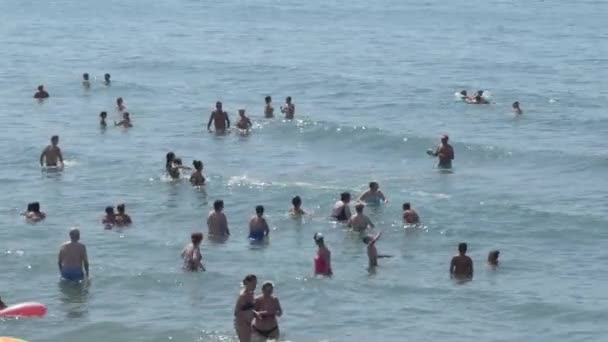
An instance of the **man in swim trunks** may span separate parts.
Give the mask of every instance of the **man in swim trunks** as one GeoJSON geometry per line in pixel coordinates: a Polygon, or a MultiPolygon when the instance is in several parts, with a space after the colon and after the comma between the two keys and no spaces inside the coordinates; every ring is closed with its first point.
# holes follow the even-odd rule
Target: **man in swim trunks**
{"type": "Polygon", "coordinates": [[[342,192],[341,195],[341,200],[337,201],[333,208],[331,217],[338,222],[347,223],[351,216],[351,212],[348,204],[351,199],[351,195],[347,192],[342,192]]]}
{"type": "Polygon", "coordinates": [[[265,105],[264,110],[265,118],[273,118],[274,116],[274,109],[272,106],[272,100],[271,96],[266,96],[265,99],[265,105]]]}
{"type": "Polygon", "coordinates": [[[382,191],[379,190],[379,184],[376,182],[370,182],[369,185],[369,190],[365,192],[359,197],[359,201],[364,202],[368,204],[379,204],[382,202],[388,202],[382,191]]]}
{"type": "Polygon", "coordinates": [[[208,229],[208,233],[209,237],[224,238],[230,235],[226,216],[223,212],[224,204],[223,200],[216,200],[214,203],[214,210],[209,214],[207,222],[208,229]]]}
{"type": "Polygon", "coordinates": [[[45,99],[50,97],[49,93],[44,90],[44,86],[43,85],[39,85],[37,89],[38,91],[35,93],[34,98],[37,99],[45,99]]]}
{"type": "Polygon", "coordinates": [[[61,151],[58,145],[59,140],[59,136],[56,135],[51,137],[51,144],[46,147],[42,152],[40,158],[40,163],[41,167],[44,167],[46,162],[46,167],[63,166],[63,159],[61,151]],[[58,165],[58,160],[59,162],[60,165],[58,165]]]}
{"type": "Polygon", "coordinates": [[[369,217],[362,213],[365,206],[363,203],[357,203],[355,206],[356,214],[351,217],[348,222],[348,227],[352,227],[353,231],[360,232],[364,232],[368,227],[373,228],[375,227],[369,218],[369,217]]]}
{"type": "Polygon", "coordinates": [[[222,107],[222,103],[218,101],[216,104],[216,110],[211,113],[208,123],[207,128],[210,132],[211,125],[213,122],[215,129],[216,133],[224,133],[230,126],[230,121],[227,112],[223,111],[222,107]]]}
{"type": "Polygon", "coordinates": [[[58,265],[60,273],[63,279],[71,281],[80,281],[89,276],[89,264],[87,254],[86,246],[79,242],[80,237],[80,233],[78,229],[74,228],[69,231],[70,240],[62,245],[58,257],[58,265]]]}
{"type": "Polygon", "coordinates": [[[111,75],[108,73],[107,72],[104,76],[104,84],[107,86],[111,85],[111,75]]]}
{"type": "Polygon", "coordinates": [[[286,99],[286,101],[285,105],[281,107],[281,112],[285,115],[285,119],[290,120],[294,119],[295,113],[295,104],[292,103],[292,99],[289,95],[286,99]]]}
{"type": "Polygon", "coordinates": [[[269,227],[267,222],[263,215],[264,215],[264,208],[261,204],[255,207],[256,215],[252,217],[249,223],[249,230],[250,228],[249,239],[252,240],[261,241],[268,236],[269,232],[269,227]]]}
{"type": "Polygon", "coordinates": [[[429,150],[429,154],[438,158],[438,163],[437,167],[444,169],[452,169],[452,160],[454,160],[454,150],[452,146],[448,142],[449,138],[448,135],[441,135],[441,145],[433,152],[429,150]]]}
{"type": "Polygon", "coordinates": [[[82,84],[84,88],[90,88],[89,74],[88,73],[84,73],[83,75],[83,79],[82,84]]]}
{"type": "Polygon", "coordinates": [[[118,97],[116,100],[117,110],[119,113],[123,112],[126,108],[125,104],[124,106],[124,101],[122,97],[118,97]]]}
{"type": "Polygon", "coordinates": [[[402,207],[403,211],[403,220],[405,224],[418,224],[420,221],[419,217],[417,213],[414,209],[411,208],[411,204],[409,202],[405,202],[402,207]]]}
{"type": "Polygon", "coordinates": [[[460,243],[458,247],[459,254],[453,257],[450,264],[450,275],[452,278],[465,279],[472,279],[473,275],[473,263],[471,258],[466,255],[467,249],[467,243],[460,243]]]}

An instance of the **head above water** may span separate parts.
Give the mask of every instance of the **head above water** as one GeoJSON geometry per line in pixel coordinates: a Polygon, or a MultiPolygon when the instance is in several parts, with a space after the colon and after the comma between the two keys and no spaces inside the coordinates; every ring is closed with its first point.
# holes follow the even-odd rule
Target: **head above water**
{"type": "Polygon", "coordinates": [[[379,184],[377,182],[373,181],[369,183],[369,189],[375,191],[377,191],[379,188],[379,184]]]}
{"type": "Polygon", "coordinates": [[[257,277],[253,274],[249,274],[242,280],[243,285],[248,286],[253,286],[254,289],[257,284],[257,277]]]}
{"type": "Polygon", "coordinates": [[[364,213],[363,212],[363,211],[365,207],[366,206],[362,203],[358,203],[355,205],[355,209],[358,214],[364,213]]]}
{"type": "Polygon", "coordinates": [[[482,97],[484,92],[484,90],[478,90],[476,94],[478,95],[476,96],[482,97]]]}
{"type": "Polygon", "coordinates": [[[224,209],[224,201],[222,200],[216,200],[213,205],[215,211],[220,211],[224,209]]]}
{"type": "Polygon", "coordinates": [[[500,252],[499,250],[493,250],[489,252],[488,257],[488,263],[493,264],[495,264],[494,265],[498,263],[498,260],[500,252]]]}
{"type": "Polygon", "coordinates": [[[461,242],[463,243],[459,243],[458,247],[458,251],[462,254],[464,254],[466,253],[468,248],[467,243],[461,242]]]}
{"type": "Polygon", "coordinates": [[[123,114],[123,118],[125,119],[129,119],[130,117],[130,116],[129,112],[124,112],[123,114]]]}
{"type": "Polygon", "coordinates": [[[404,202],[402,206],[403,210],[410,210],[411,208],[411,204],[408,202],[404,202]]]}
{"type": "Polygon", "coordinates": [[[35,212],[35,213],[40,211],[40,206],[39,202],[33,202],[28,204],[27,209],[28,212],[35,212]]]}
{"type": "Polygon", "coordinates": [[[38,91],[44,91],[44,86],[43,85],[39,85],[37,88],[38,91]]]}
{"type": "Polygon", "coordinates": [[[201,171],[203,169],[203,165],[202,161],[196,160],[193,161],[193,166],[197,171],[201,171]]]}
{"type": "Polygon", "coordinates": [[[258,216],[262,216],[264,213],[264,207],[263,205],[259,205],[255,207],[255,211],[257,215],[258,216]]]}
{"type": "Polygon", "coordinates": [[[245,109],[239,109],[238,112],[238,114],[242,117],[246,116],[245,115],[245,109]]]}
{"type": "Polygon", "coordinates": [[[266,104],[270,104],[272,101],[272,100],[271,96],[266,96],[265,98],[265,102],[266,104]]]}
{"type": "Polygon", "coordinates": [[[110,81],[111,77],[112,76],[108,73],[107,72],[104,76],[104,80],[106,81],[110,81]]]}
{"type": "Polygon", "coordinates": [[[320,245],[324,245],[324,236],[320,233],[315,233],[313,237],[313,239],[317,245],[322,246],[320,245]]]}
{"type": "Polygon", "coordinates": [[[349,192],[343,192],[342,194],[341,192],[340,198],[342,202],[346,203],[350,202],[351,198],[351,196],[349,192]]]}
{"type": "Polygon", "coordinates": [[[83,80],[88,81],[89,79],[89,75],[88,73],[84,73],[83,76],[83,80]]]}
{"type": "Polygon", "coordinates": [[[368,244],[371,240],[372,239],[368,236],[366,236],[362,238],[362,242],[366,244],[368,244]]]}
{"type": "Polygon", "coordinates": [[[218,110],[222,110],[222,102],[218,101],[216,103],[216,109],[218,110]]]}
{"type": "Polygon", "coordinates": [[[119,105],[123,104],[124,101],[122,97],[118,97],[116,100],[116,103],[119,105]]]}
{"type": "Polygon", "coordinates": [[[466,97],[467,97],[467,92],[466,90],[462,90],[460,93],[461,96],[466,97]]]}
{"type": "Polygon", "coordinates": [[[105,209],[105,213],[108,215],[112,215],[116,214],[114,212],[114,207],[110,206],[107,206],[105,209]]]}
{"type": "Polygon", "coordinates": [[[293,101],[292,100],[291,96],[287,96],[289,97],[286,97],[286,103],[289,104],[293,101]]]}
{"type": "Polygon", "coordinates": [[[262,286],[262,291],[264,295],[270,295],[273,293],[274,285],[273,283],[269,281],[265,281],[262,286]]]}
{"type": "Polygon", "coordinates": [[[103,111],[100,113],[100,117],[104,119],[107,118],[107,112],[103,111]]]}
{"type": "Polygon", "coordinates": [[[195,232],[191,234],[191,242],[195,245],[197,245],[201,243],[203,239],[203,233],[199,232],[195,232]]]}
{"type": "Polygon", "coordinates": [[[301,206],[302,202],[300,196],[297,196],[293,197],[291,202],[294,207],[299,208],[301,206]]]}
{"type": "Polygon", "coordinates": [[[59,136],[57,135],[55,135],[51,137],[51,142],[53,145],[57,145],[59,142],[59,136]]]}
{"type": "Polygon", "coordinates": [[[124,214],[126,209],[125,206],[124,202],[123,204],[118,204],[116,208],[119,214],[124,214]]]}
{"type": "Polygon", "coordinates": [[[447,134],[443,134],[441,137],[441,141],[444,145],[445,144],[449,141],[449,136],[447,134]]]}
{"type": "Polygon", "coordinates": [[[175,158],[175,154],[172,152],[168,152],[166,155],[166,161],[167,165],[171,165],[169,164],[172,163],[175,158]]]}
{"type": "Polygon", "coordinates": [[[513,102],[512,107],[515,109],[519,109],[520,104],[518,103],[520,102],[517,101],[513,102]]]}
{"type": "Polygon", "coordinates": [[[76,228],[72,228],[69,232],[69,236],[71,240],[75,242],[80,240],[80,233],[79,229],[76,228]]]}

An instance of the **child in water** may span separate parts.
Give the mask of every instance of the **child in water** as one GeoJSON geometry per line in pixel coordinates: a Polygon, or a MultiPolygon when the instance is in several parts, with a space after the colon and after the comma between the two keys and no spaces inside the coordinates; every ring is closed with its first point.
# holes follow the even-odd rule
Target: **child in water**
{"type": "Polygon", "coordinates": [[[107,116],[107,112],[103,111],[102,111],[99,116],[100,116],[100,125],[102,128],[106,128],[107,126],[106,120],[107,116]]]}
{"type": "Polygon", "coordinates": [[[193,186],[200,186],[205,185],[205,178],[202,173],[203,168],[203,164],[202,161],[194,160],[193,162],[193,166],[195,170],[191,175],[190,180],[193,186]]]}
{"type": "Polygon", "coordinates": [[[389,255],[378,255],[378,253],[375,245],[377,241],[381,236],[383,232],[380,232],[375,235],[370,235],[363,238],[362,240],[367,246],[367,252],[369,260],[369,267],[370,269],[378,266],[378,258],[385,258],[392,257],[389,255]]]}
{"type": "Polygon", "coordinates": [[[128,214],[126,214],[125,204],[118,204],[116,208],[118,213],[115,217],[115,221],[117,226],[127,226],[132,224],[132,220],[128,214]]]}
{"type": "Polygon", "coordinates": [[[515,114],[518,115],[522,115],[523,113],[523,112],[520,107],[520,105],[518,101],[515,101],[512,105],[512,109],[515,114]]]}
{"type": "Polygon", "coordinates": [[[292,217],[297,218],[306,215],[306,212],[301,208],[302,202],[300,196],[297,196],[293,197],[292,202],[293,207],[289,210],[289,212],[292,217]]]}
{"type": "Polygon", "coordinates": [[[498,260],[500,252],[498,251],[500,250],[494,250],[489,252],[488,259],[487,261],[489,265],[493,267],[497,267],[499,263],[499,260],[498,260]]]}
{"type": "Polygon", "coordinates": [[[105,215],[102,220],[102,224],[104,224],[106,230],[107,229],[112,229],[112,228],[116,223],[116,216],[114,211],[114,207],[108,205],[105,209],[105,215]]]}
{"type": "Polygon", "coordinates": [[[202,263],[202,257],[200,249],[200,245],[203,239],[203,234],[199,232],[191,233],[191,242],[183,250],[181,255],[184,261],[183,269],[195,272],[199,270],[206,271],[202,263]]]}
{"type": "Polygon", "coordinates": [[[40,211],[40,206],[39,202],[33,202],[28,204],[27,209],[27,210],[20,215],[25,216],[26,219],[31,222],[38,222],[42,220],[46,217],[45,213],[40,211]]]}
{"type": "Polygon", "coordinates": [[[121,126],[125,128],[129,128],[134,126],[131,124],[130,115],[128,112],[124,112],[123,115],[123,119],[119,122],[115,122],[115,126],[121,126]]]}

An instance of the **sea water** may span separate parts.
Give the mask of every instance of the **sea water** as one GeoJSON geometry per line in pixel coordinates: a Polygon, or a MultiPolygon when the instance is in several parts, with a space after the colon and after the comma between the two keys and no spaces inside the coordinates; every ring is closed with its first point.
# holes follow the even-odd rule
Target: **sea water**
{"type": "Polygon", "coordinates": [[[278,1],[111,0],[3,1],[0,6],[0,117],[3,129],[0,142],[0,295],[7,304],[36,300],[49,305],[48,315],[41,319],[0,319],[0,335],[18,336],[31,341],[235,341],[233,311],[242,278],[249,273],[273,282],[285,312],[279,323],[285,341],[605,341],[608,337],[606,194],[608,162],[605,146],[608,65],[605,23],[608,11],[605,1],[486,1],[482,2],[410,1],[278,1]],[[377,245],[380,253],[395,256],[381,261],[375,273],[368,272],[365,246],[356,235],[326,219],[340,192],[362,193],[372,179],[379,182],[390,203],[365,210],[384,235],[377,245]],[[202,243],[206,273],[183,273],[178,255],[193,231],[206,231],[206,217],[215,199],[224,199],[232,236],[225,244],[202,243]],[[89,252],[92,278],[88,286],[60,284],[55,259],[70,227],[79,227],[89,252]],[[222,100],[233,122],[238,108],[245,108],[255,124],[251,134],[216,136],[205,131],[208,118],[216,100],[222,100]],[[169,182],[163,175],[165,153],[173,150],[188,166],[194,158],[204,161],[208,184],[199,192],[185,181],[169,182]],[[466,241],[475,264],[475,280],[461,286],[449,280],[448,265],[460,241],[466,241]],[[313,233],[322,232],[332,253],[335,276],[331,280],[312,277],[313,233]],[[247,222],[257,205],[264,204],[271,229],[269,245],[252,247],[247,242],[247,222]],[[453,174],[438,173],[426,150],[436,145],[441,134],[448,133],[456,152],[453,174]],[[58,135],[67,165],[62,173],[40,172],[38,155],[54,133],[58,135]],[[123,202],[135,223],[130,229],[106,231],[99,222],[105,206],[123,202]],[[114,100],[122,95],[135,127],[99,129],[98,112],[108,110],[110,126],[117,117],[114,100]],[[417,209],[427,230],[408,235],[401,226],[401,204],[407,200],[417,209]],[[454,91],[490,90],[494,104],[474,107],[454,100],[454,91]],[[19,214],[31,201],[39,201],[48,218],[37,225],[26,224],[19,214]],[[300,222],[286,216],[293,195],[300,195],[311,216],[300,222]],[[278,108],[286,96],[294,97],[296,121],[282,121],[278,108]],[[263,120],[263,97],[272,94],[277,119],[263,120]],[[501,266],[494,272],[484,265],[491,249],[501,250],[501,266]],[[45,84],[52,98],[40,104],[31,99],[37,85],[45,84]],[[83,72],[91,73],[92,87],[85,91],[79,82],[83,72]],[[525,115],[514,118],[509,107],[518,99],[525,115]],[[105,72],[113,74],[110,88],[101,83],[105,72]]]}

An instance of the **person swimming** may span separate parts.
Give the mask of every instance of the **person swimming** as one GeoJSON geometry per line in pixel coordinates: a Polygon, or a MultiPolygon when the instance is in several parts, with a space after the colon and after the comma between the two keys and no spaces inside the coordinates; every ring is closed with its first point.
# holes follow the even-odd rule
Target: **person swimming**
{"type": "Polygon", "coordinates": [[[437,147],[435,151],[430,150],[426,153],[432,156],[438,157],[438,162],[437,167],[441,169],[452,169],[452,160],[454,160],[454,150],[452,146],[448,142],[449,136],[445,134],[441,136],[441,145],[437,147]]]}
{"type": "Polygon", "coordinates": [[[336,202],[333,208],[331,217],[336,221],[346,223],[350,219],[351,215],[350,208],[348,205],[351,199],[351,195],[347,192],[343,192],[340,196],[340,200],[336,202]]]}
{"type": "Polygon", "coordinates": [[[406,224],[416,224],[420,223],[420,219],[419,216],[415,210],[411,208],[411,204],[409,202],[405,202],[402,206],[403,214],[403,222],[406,224]]]}
{"type": "Polygon", "coordinates": [[[107,126],[106,120],[107,118],[107,112],[103,111],[99,114],[100,118],[100,125],[102,128],[106,128],[107,126]]]}
{"type": "Polygon", "coordinates": [[[102,224],[104,224],[106,230],[107,229],[112,229],[113,226],[117,224],[116,219],[116,215],[114,209],[115,208],[111,206],[107,206],[105,209],[105,214],[103,218],[102,219],[102,224]]]}
{"type": "Polygon", "coordinates": [[[29,221],[33,223],[38,222],[44,219],[45,219],[46,215],[45,213],[40,211],[40,203],[38,202],[32,202],[27,205],[27,210],[21,214],[23,216],[29,221]]]}
{"type": "Polygon", "coordinates": [[[202,263],[202,257],[200,249],[200,245],[203,239],[203,234],[200,232],[196,232],[191,234],[191,242],[187,245],[186,245],[182,251],[181,256],[184,261],[183,268],[185,270],[193,272],[200,271],[198,270],[206,271],[206,270],[202,263]]]}
{"type": "Polygon", "coordinates": [[[349,219],[347,225],[355,231],[358,232],[364,232],[368,227],[371,228],[375,227],[371,220],[363,212],[365,205],[362,203],[357,203],[355,206],[356,213],[349,219]]]}
{"type": "Polygon", "coordinates": [[[294,119],[295,113],[295,104],[292,103],[292,97],[288,96],[285,103],[281,108],[281,112],[285,115],[285,119],[290,120],[294,119]]]}
{"type": "Polygon", "coordinates": [[[39,85],[37,88],[37,92],[35,93],[33,97],[36,99],[40,100],[45,99],[50,97],[49,93],[45,90],[43,85],[39,85]]]}
{"type": "Polygon", "coordinates": [[[230,127],[230,122],[229,117],[227,112],[222,109],[222,102],[218,101],[216,104],[216,109],[211,114],[208,123],[207,128],[211,133],[211,125],[213,122],[216,133],[223,133],[227,131],[230,127]]]}
{"type": "Polygon", "coordinates": [[[248,130],[252,127],[252,123],[250,119],[245,115],[245,109],[240,109],[238,110],[239,116],[239,120],[236,125],[238,129],[244,130],[248,130]]]}
{"type": "Polygon", "coordinates": [[[51,144],[46,147],[42,152],[40,156],[40,166],[42,167],[46,166],[47,167],[54,167],[58,166],[63,167],[63,159],[62,155],[61,150],[58,146],[59,140],[59,135],[55,135],[51,137],[51,144]]]}
{"type": "Polygon", "coordinates": [[[91,88],[90,87],[89,74],[87,73],[85,73],[82,75],[83,79],[82,84],[85,89],[91,88]]]}
{"type": "Polygon", "coordinates": [[[64,243],[61,247],[58,256],[58,266],[62,278],[69,281],[80,281],[89,277],[89,264],[86,247],[85,245],[79,242],[80,236],[80,230],[74,228],[69,231],[70,241],[64,243]]]}
{"type": "Polygon", "coordinates": [[[453,257],[450,264],[450,275],[452,278],[465,279],[473,279],[473,263],[471,258],[466,255],[467,249],[467,243],[459,243],[458,248],[459,254],[453,257]]]}
{"type": "Polygon", "coordinates": [[[512,111],[517,115],[522,115],[523,113],[522,108],[521,110],[520,105],[518,101],[514,101],[512,105],[512,111]]]}
{"type": "Polygon", "coordinates": [[[207,220],[208,232],[208,236],[216,238],[224,238],[229,237],[230,233],[228,225],[227,218],[223,211],[224,209],[224,204],[223,200],[216,200],[213,205],[213,211],[210,212],[207,220]]]}
{"type": "Polygon", "coordinates": [[[273,118],[274,116],[274,109],[272,106],[272,100],[271,96],[267,96],[265,97],[265,101],[264,112],[265,118],[273,118]]]}
{"type": "Polygon", "coordinates": [[[271,340],[276,341],[279,339],[280,335],[277,318],[281,316],[283,312],[278,298],[273,295],[274,286],[272,282],[266,281],[262,286],[262,295],[255,298],[254,305],[254,310],[259,314],[259,318],[255,318],[252,324],[253,333],[257,335],[264,340],[271,340]]]}
{"type": "Polygon", "coordinates": [[[234,324],[237,335],[240,342],[251,342],[252,332],[252,322],[254,319],[261,319],[261,317],[255,309],[255,298],[254,296],[257,285],[257,278],[254,274],[249,274],[242,281],[244,288],[241,290],[234,307],[234,324]]]}
{"type": "Polygon", "coordinates": [[[118,122],[114,121],[115,126],[121,126],[125,128],[129,128],[134,126],[132,125],[129,112],[125,112],[124,111],[122,120],[118,122]]]}
{"type": "Polygon", "coordinates": [[[379,190],[379,184],[373,181],[369,183],[369,189],[365,192],[359,197],[359,201],[364,202],[368,204],[379,204],[383,202],[388,202],[388,201],[381,190],[379,190]]]}
{"type": "Polygon", "coordinates": [[[314,260],[314,271],[315,275],[332,276],[333,272],[331,265],[331,253],[325,244],[323,235],[320,233],[315,233],[313,238],[318,248],[314,260]]]}
{"type": "Polygon", "coordinates": [[[202,161],[196,160],[194,160],[193,163],[194,170],[190,177],[190,181],[193,186],[201,186],[205,185],[205,178],[202,172],[203,170],[203,165],[202,161]]]}
{"type": "Polygon", "coordinates": [[[110,86],[111,84],[111,75],[108,73],[107,72],[104,76],[104,83],[106,86],[110,86]]]}
{"type": "Polygon", "coordinates": [[[117,213],[115,217],[115,221],[117,226],[128,226],[132,224],[132,222],[131,218],[126,212],[125,204],[120,204],[116,206],[117,212],[117,213]]]}
{"type": "Polygon", "coordinates": [[[256,214],[250,219],[249,226],[249,239],[255,241],[262,241],[269,236],[269,227],[267,221],[264,216],[264,208],[262,205],[258,205],[255,209],[256,214]]]}
{"type": "Polygon", "coordinates": [[[292,217],[297,218],[306,215],[306,212],[301,208],[302,202],[300,196],[297,196],[293,197],[291,202],[293,207],[291,208],[290,208],[289,212],[292,217]]]}
{"type": "Polygon", "coordinates": [[[498,250],[493,250],[489,252],[487,261],[489,265],[493,267],[497,267],[499,264],[499,260],[500,251],[498,250]]]}

